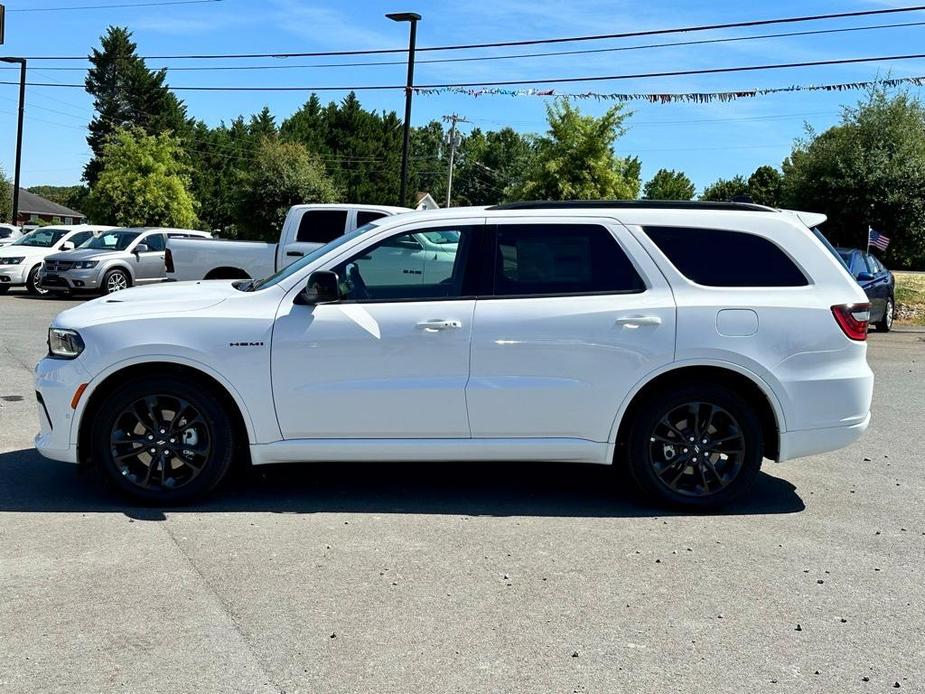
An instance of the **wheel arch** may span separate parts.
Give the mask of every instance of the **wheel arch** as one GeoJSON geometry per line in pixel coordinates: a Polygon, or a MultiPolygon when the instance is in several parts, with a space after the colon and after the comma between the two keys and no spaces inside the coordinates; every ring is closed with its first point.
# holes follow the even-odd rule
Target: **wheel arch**
{"type": "Polygon", "coordinates": [[[251,279],[250,275],[242,268],[230,266],[223,266],[213,269],[206,273],[204,280],[224,280],[251,279]]]}
{"type": "Polygon", "coordinates": [[[204,386],[210,390],[218,397],[229,413],[239,448],[249,452],[249,443],[254,440],[254,432],[252,422],[237,393],[218,376],[199,366],[173,361],[147,361],[120,365],[108,371],[85,398],[79,412],[75,413],[74,421],[76,428],[78,462],[85,464],[90,462],[87,453],[90,449],[91,427],[84,424],[92,422],[105,398],[124,382],[136,377],[163,374],[178,375],[204,386]]]}
{"type": "Polygon", "coordinates": [[[647,379],[639,383],[625,401],[615,421],[612,438],[617,454],[626,447],[630,425],[637,410],[649,395],[657,391],[694,381],[717,383],[731,388],[753,405],[761,423],[765,444],[765,457],[776,460],[780,457],[780,435],[785,429],[782,409],[772,389],[754,374],[730,364],[686,364],[653,374],[647,379]]]}
{"type": "Polygon", "coordinates": [[[120,270],[127,275],[129,286],[135,286],[135,276],[131,267],[125,263],[117,261],[110,264],[103,268],[101,276],[99,274],[101,288],[104,283],[106,276],[111,272],[115,270],[120,270]]]}

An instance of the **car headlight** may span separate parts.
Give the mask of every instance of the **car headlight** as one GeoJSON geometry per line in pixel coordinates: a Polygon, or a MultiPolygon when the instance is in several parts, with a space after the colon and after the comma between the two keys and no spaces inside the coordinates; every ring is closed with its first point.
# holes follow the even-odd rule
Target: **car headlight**
{"type": "Polygon", "coordinates": [[[85,345],[81,337],[76,331],[51,327],[48,332],[48,344],[49,354],[51,357],[64,359],[73,359],[80,355],[84,349],[85,345]]]}
{"type": "Polygon", "coordinates": [[[99,261],[79,261],[74,263],[73,267],[76,269],[91,269],[95,267],[99,264],[99,261]]]}
{"type": "Polygon", "coordinates": [[[11,265],[20,264],[24,259],[24,257],[0,257],[0,265],[11,265]]]}

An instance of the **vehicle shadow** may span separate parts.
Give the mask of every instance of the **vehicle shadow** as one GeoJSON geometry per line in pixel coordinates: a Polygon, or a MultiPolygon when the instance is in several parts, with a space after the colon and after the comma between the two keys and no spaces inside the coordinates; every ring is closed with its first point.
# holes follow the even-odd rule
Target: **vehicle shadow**
{"type": "MultiPolygon", "coordinates": [[[[99,482],[94,473],[79,472],[75,465],[44,460],[34,449],[0,453],[0,512],[116,512],[141,520],[164,520],[166,513],[243,512],[307,513],[330,512],[432,514],[483,516],[643,517],[693,515],[689,512],[666,510],[641,501],[628,481],[621,480],[610,466],[532,463],[321,463],[269,466],[240,473],[200,504],[168,509],[137,507],[123,501],[99,482]]],[[[806,508],[793,485],[787,481],[762,473],[747,497],[721,510],[720,515],[744,515],[798,513],[806,508]]]]}

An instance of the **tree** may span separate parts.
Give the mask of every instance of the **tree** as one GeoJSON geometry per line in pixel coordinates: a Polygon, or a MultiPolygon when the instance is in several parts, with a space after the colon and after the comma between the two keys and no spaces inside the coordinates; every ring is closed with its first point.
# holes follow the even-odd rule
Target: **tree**
{"type": "Polygon", "coordinates": [[[513,186],[508,198],[556,200],[577,199],[637,198],[640,186],[638,160],[618,157],[612,148],[625,131],[623,123],[627,117],[622,104],[611,107],[601,117],[585,116],[566,99],[547,106],[548,133],[536,139],[536,154],[521,183],[513,186]]]}
{"type": "Polygon", "coordinates": [[[103,147],[98,178],[87,200],[88,213],[95,222],[126,226],[161,226],[190,228],[196,225],[196,202],[189,191],[188,164],[178,139],[168,133],[152,136],[137,128],[119,128],[107,141],[103,147]]]}
{"type": "Polygon", "coordinates": [[[10,219],[12,212],[12,185],[6,176],[2,168],[0,168],[0,221],[8,220],[14,223],[16,221],[10,219]]]}
{"type": "Polygon", "coordinates": [[[48,200],[65,206],[73,210],[81,211],[84,206],[89,190],[86,186],[79,185],[65,186],[61,186],[40,185],[30,187],[28,190],[48,200]]]}
{"type": "Polygon", "coordinates": [[[869,225],[891,238],[885,261],[897,267],[925,268],[925,106],[905,90],[891,95],[884,88],[876,87],[855,106],[843,109],[841,123],[820,134],[808,129],[806,138],[796,143],[790,156],[784,163],[784,201],[787,207],[824,212],[830,219],[822,229],[834,243],[863,247],[869,225]]]}
{"type": "Polygon", "coordinates": [[[695,193],[695,187],[693,183],[683,172],[673,170],[661,169],[644,185],[643,198],[649,200],[691,200],[695,193]]]}
{"type": "Polygon", "coordinates": [[[755,203],[777,208],[782,205],[783,176],[777,169],[771,166],[765,165],[757,168],[749,178],[747,184],[748,194],[755,203]]]}
{"type": "Polygon", "coordinates": [[[306,203],[325,203],[338,201],[339,191],[324,170],[324,165],[301,144],[281,141],[276,138],[266,138],[260,142],[256,150],[254,160],[242,178],[239,202],[238,224],[247,237],[273,241],[277,240],[287,211],[292,205],[306,203]]]}
{"type": "Polygon", "coordinates": [[[706,201],[716,201],[723,202],[728,201],[737,196],[748,195],[748,183],[740,174],[730,179],[719,179],[712,184],[706,187],[700,196],[700,199],[706,201]]]}
{"type": "Polygon", "coordinates": [[[534,155],[532,140],[507,127],[497,131],[482,132],[478,127],[462,140],[457,156],[457,164],[454,179],[454,203],[460,205],[484,205],[501,203],[505,198],[506,192],[522,184],[525,175],[531,166],[534,155]]]}
{"type": "Polygon", "coordinates": [[[152,135],[168,132],[181,135],[187,128],[185,107],[165,85],[166,70],[150,71],[136,52],[136,45],[131,39],[132,34],[125,28],[110,26],[101,40],[101,50],[93,49],[89,59],[92,65],[85,79],[86,91],[93,97],[96,114],[88,127],[89,133],[87,140],[93,154],[84,171],[84,177],[92,187],[95,183],[101,168],[100,158],[108,138],[120,127],[137,127],[152,135]]]}

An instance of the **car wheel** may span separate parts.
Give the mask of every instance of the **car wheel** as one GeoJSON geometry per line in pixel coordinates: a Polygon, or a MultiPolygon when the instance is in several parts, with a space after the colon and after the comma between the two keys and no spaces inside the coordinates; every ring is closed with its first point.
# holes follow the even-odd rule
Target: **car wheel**
{"type": "Polygon", "coordinates": [[[41,266],[36,264],[29,273],[27,279],[27,289],[30,294],[37,296],[43,296],[48,294],[48,290],[41,287],[38,282],[38,276],[41,266]]]}
{"type": "Polygon", "coordinates": [[[124,290],[130,286],[129,277],[125,271],[119,269],[115,269],[110,271],[105,275],[102,286],[103,290],[105,294],[112,294],[118,291],[124,290]]]}
{"type": "Polygon", "coordinates": [[[881,332],[888,332],[891,330],[894,318],[894,313],[895,311],[893,299],[891,298],[887,300],[883,316],[880,321],[876,324],[877,330],[881,332]]]}
{"type": "Polygon", "coordinates": [[[10,290],[10,286],[8,285],[0,285],[0,295],[4,295],[5,294],[10,290]]]}
{"type": "Polygon", "coordinates": [[[91,457],[120,492],[135,500],[153,504],[170,505],[185,503],[205,495],[217,486],[228,472],[233,457],[234,437],[231,421],[221,402],[208,388],[173,377],[150,377],[129,382],[107,396],[93,420],[91,457]]]}
{"type": "Polygon", "coordinates": [[[638,410],[630,429],[627,452],[630,473],[641,490],[656,501],[671,505],[692,508],[714,508],[727,504],[750,487],[760,470],[764,446],[761,426],[753,407],[733,391],[722,386],[706,383],[698,383],[658,392],[648,398],[638,410]]]}

